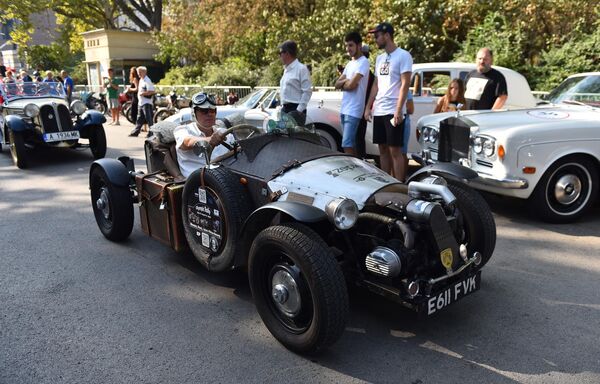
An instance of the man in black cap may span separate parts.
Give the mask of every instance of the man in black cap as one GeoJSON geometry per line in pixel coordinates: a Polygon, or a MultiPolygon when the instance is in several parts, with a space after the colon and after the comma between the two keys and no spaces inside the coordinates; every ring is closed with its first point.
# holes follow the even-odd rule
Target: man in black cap
{"type": "Polygon", "coordinates": [[[406,104],[412,70],[412,57],[409,52],[398,47],[393,41],[394,30],[391,24],[384,21],[368,32],[374,34],[376,45],[385,51],[376,58],[375,71],[376,79],[373,83],[368,102],[365,109],[364,116],[368,122],[373,115],[373,143],[378,144],[380,153],[380,163],[382,170],[391,174],[400,181],[404,181],[406,174],[406,156],[402,150],[404,144],[404,129],[410,129],[410,126],[405,126],[406,104]]]}
{"type": "Polygon", "coordinates": [[[288,113],[295,119],[298,125],[304,125],[306,118],[306,108],[312,94],[312,85],[309,71],[306,66],[298,61],[297,56],[298,47],[295,41],[288,40],[279,45],[279,55],[284,67],[284,72],[280,82],[280,93],[283,112],[288,113]]]}

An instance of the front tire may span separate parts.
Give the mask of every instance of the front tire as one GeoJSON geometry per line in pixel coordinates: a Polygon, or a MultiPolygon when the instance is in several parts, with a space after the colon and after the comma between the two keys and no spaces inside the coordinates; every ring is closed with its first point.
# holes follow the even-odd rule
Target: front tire
{"type": "Polygon", "coordinates": [[[103,126],[99,126],[95,127],[90,127],[90,134],[89,141],[90,149],[93,155],[94,159],[104,158],[106,154],[107,148],[107,144],[105,132],[103,126]]]}
{"type": "Polygon", "coordinates": [[[103,235],[108,239],[115,242],[123,241],[132,233],[134,218],[133,203],[130,191],[128,187],[118,186],[111,183],[104,169],[97,165],[92,171],[90,178],[90,186],[92,205],[95,218],[98,226],[103,235]]]}
{"type": "Polygon", "coordinates": [[[598,195],[599,171],[596,165],[587,158],[579,156],[570,156],[557,162],[550,167],[538,183],[532,196],[535,212],[542,220],[553,223],[568,223],[576,220],[586,213],[595,201],[598,195]]]}
{"type": "Polygon", "coordinates": [[[476,251],[480,252],[482,256],[482,260],[478,267],[479,268],[483,267],[490,259],[495,248],[496,238],[496,230],[495,221],[487,202],[482,198],[480,194],[464,184],[450,180],[447,180],[448,187],[457,199],[458,217],[459,226],[463,227],[459,230],[458,239],[459,243],[466,244],[469,258],[476,251]]]}
{"type": "Polygon", "coordinates": [[[24,142],[23,132],[15,132],[9,128],[8,132],[9,140],[9,144],[11,155],[14,165],[21,169],[24,169],[28,167],[28,162],[26,150],[24,142]]]}
{"type": "Polygon", "coordinates": [[[349,310],[348,295],[344,277],[334,256],[319,235],[306,226],[294,222],[266,228],[258,234],[251,247],[248,268],[250,285],[257,309],[265,325],[277,340],[290,350],[300,353],[312,353],[332,344],[340,338],[345,328],[349,310]]]}

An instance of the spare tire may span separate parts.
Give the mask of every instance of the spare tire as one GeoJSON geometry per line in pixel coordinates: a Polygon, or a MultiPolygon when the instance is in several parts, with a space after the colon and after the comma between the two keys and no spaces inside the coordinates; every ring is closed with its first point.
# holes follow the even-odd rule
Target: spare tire
{"type": "Polygon", "coordinates": [[[192,253],[201,264],[210,271],[224,271],[232,268],[236,259],[242,256],[242,243],[240,239],[242,225],[252,210],[252,202],[246,189],[232,172],[223,167],[210,168],[206,167],[195,171],[188,177],[184,187],[182,199],[182,216],[185,235],[192,253]]]}

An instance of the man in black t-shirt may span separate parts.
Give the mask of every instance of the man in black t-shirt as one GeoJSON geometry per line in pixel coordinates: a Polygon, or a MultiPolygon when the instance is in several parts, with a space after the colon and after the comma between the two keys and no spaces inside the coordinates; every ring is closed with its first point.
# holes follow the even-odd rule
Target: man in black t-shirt
{"type": "Polygon", "coordinates": [[[470,72],[465,79],[466,86],[465,97],[467,105],[466,109],[480,110],[489,109],[501,109],[504,105],[508,96],[506,80],[502,73],[492,68],[493,60],[493,56],[492,51],[488,48],[481,48],[477,54],[476,61],[477,69],[470,72]]]}

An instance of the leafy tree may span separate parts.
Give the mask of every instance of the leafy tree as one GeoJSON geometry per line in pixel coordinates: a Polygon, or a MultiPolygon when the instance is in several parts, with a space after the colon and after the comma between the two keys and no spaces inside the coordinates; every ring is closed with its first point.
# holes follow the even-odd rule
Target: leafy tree
{"type": "Polygon", "coordinates": [[[600,71],[600,57],[598,54],[598,47],[600,47],[600,22],[597,22],[595,31],[589,34],[582,34],[575,36],[563,45],[553,47],[542,53],[538,64],[531,68],[532,78],[536,79],[535,85],[535,89],[550,90],[554,88],[569,75],[582,72],[596,71],[600,71]]]}

